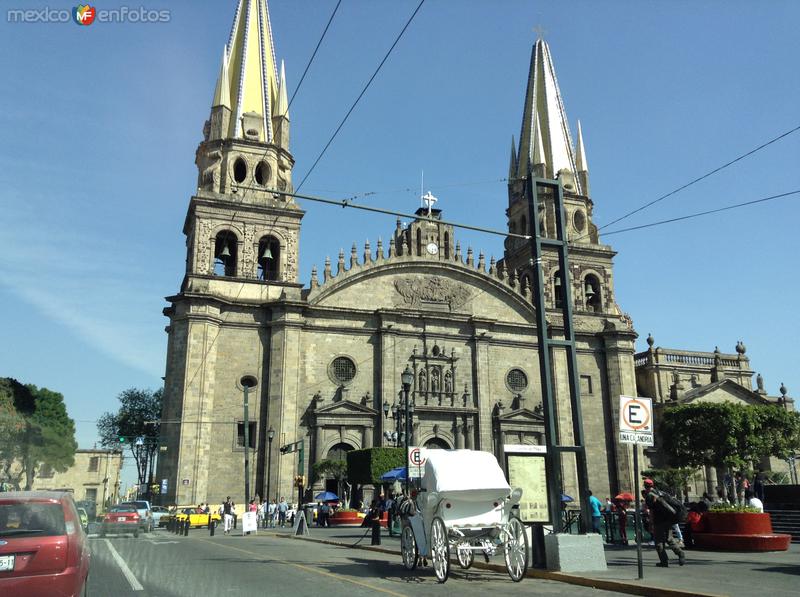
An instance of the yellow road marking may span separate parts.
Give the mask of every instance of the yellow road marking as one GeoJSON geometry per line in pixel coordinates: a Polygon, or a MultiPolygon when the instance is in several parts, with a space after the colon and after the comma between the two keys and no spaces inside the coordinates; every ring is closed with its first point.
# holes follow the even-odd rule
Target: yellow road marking
{"type": "MultiPolygon", "coordinates": [[[[399,593],[360,581],[348,578],[332,573],[324,571],[308,566],[288,561],[280,560],[272,560],[275,562],[292,566],[299,569],[358,585],[368,589],[376,591],[397,597],[407,597],[406,595],[399,593]]],[[[263,557],[256,553],[222,543],[215,542],[205,539],[199,539],[202,541],[210,544],[227,548],[242,552],[255,559],[259,559],[263,557]]]]}

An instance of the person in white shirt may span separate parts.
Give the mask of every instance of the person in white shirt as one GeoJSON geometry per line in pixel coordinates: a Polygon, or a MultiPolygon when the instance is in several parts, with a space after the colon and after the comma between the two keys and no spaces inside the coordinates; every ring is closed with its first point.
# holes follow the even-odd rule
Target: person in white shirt
{"type": "Polygon", "coordinates": [[[746,502],[747,506],[755,509],[759,512],[763,514],[764,510],[763,502],[759,498],[755,497],[751,490],[747,490],[745,494],[746,502]]]}

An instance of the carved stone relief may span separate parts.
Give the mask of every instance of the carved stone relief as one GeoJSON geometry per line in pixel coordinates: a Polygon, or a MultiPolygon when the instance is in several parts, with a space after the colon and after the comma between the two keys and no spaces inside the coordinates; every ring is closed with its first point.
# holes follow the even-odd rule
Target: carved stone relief
{"type": "Polygon", "coordinates": [[[195,237],[196,265],[196,272],[200,274],[209,274],[211,270],[209,261],[210,253],[210,248],[209,244],[212,231],[212,223],[208,221],[200,221],[198,225],[195,237]]]}
{"type": "Polygon", "coordinates": [[[241,274],[245,277],[254,277],[255,273],[255,267],[254,238],[254,227],[251,225],[243,224],[244,234],[241,268],[241,274]]]}
{"type": "Polygon", "coordinates": [[[413,308],[419,308],[423,303],[447,304],[452,312],[461,307],[469,300],[470,292],[465,288],[450,280],[435,276],[425,278],[407,279],[399,279],[394,282],[395,288],[402,298],[404,303],[413,308]]]}
{"type": "Polygon", "coordinates": [[[296,280],[297,272],[297,231],[290,230],[285,232],[286,245],[285,256],[285,265],[282,280],[288,282],[293,282],[296,280]]]}

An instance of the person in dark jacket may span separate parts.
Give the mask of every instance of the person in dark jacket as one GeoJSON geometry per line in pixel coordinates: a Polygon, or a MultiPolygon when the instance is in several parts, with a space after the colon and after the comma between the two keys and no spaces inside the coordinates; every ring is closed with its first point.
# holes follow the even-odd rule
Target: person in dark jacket
{"type": "Polygon", "coordinates": [[[685,564],[685,554],[679,543],[672,534],[672,526],[676,523],[674,509],[663,499],[664,494],[654,487],[654,482],[650,479],[644,479],[643,495],[651,524],[656,549],[659,559],[658,567],[668,567],[669,561],[666,551],[667,546],[678,556],[678,562],[681,567],[685,564]]]}

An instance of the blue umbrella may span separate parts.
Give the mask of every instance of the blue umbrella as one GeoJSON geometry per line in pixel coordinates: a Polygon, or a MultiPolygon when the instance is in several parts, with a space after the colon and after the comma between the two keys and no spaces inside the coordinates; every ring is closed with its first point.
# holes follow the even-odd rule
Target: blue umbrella
{"type": "Polygon", "coordinates": [[[339,497],[334,493],[327,491],[320,493],[314,497],[315,500],[324,502],[335,501],[339,501],[339,497]]]}
{"type": "Polygon", "coordinates": [[[572,502],[575,500],[570,496],[565,494],[561,494],[561,502],[572,502]]]}
{"type": "Polygon", "coordinates": [[[381,481],[392,482],[397,480],[401,480],[401,481],[406,479],[406,467],[402,466],[392,469],[381,476],[381,481]]]}

